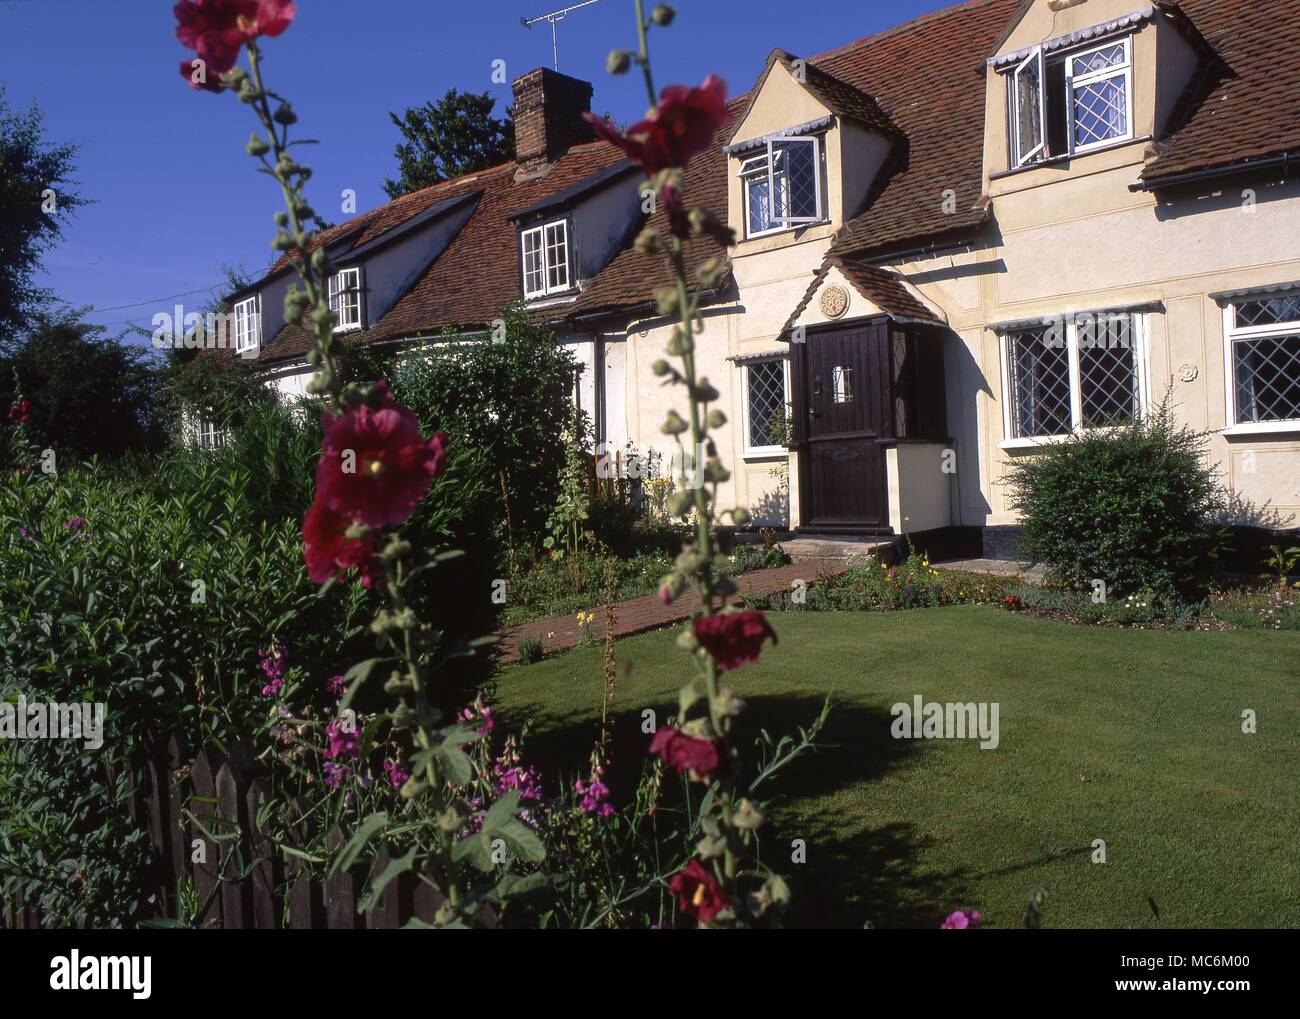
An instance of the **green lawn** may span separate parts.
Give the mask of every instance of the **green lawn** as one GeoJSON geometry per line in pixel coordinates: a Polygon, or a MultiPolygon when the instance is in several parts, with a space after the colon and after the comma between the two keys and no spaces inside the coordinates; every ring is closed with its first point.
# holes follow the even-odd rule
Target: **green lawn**
{"type": "MultiPolygon", "coordinates": [[[[784,776],[769,835],[776,845],[804,838],[809,862],[784,868],[795,880],[804,923],[928,927],[951,908],[978,908],[991,926],[1018,926],[1029,890],[1044,887],[1047,927],[1179,927],[1298,926],[1300,916],[1300,634],[1261,632],[1195,633],[1088,628],[968,606],[895,613],[785,613],[772,616],[782,643],[735,676],[735,688],[749,701],[748,721],[781,731],[814,717],[826,693],[836,702],[821,754],[798,761],[784,776]],[[982,751],[973,740],[892,740],[890,706],[920,693],[926,701],[999,703],[1001,746],[982,751]],[[1258,734],[1241,734],[1241,713],[1249,707],[1258,715],[1258,734]],[[1106,841],[1107,863],[1091,862],[1091,843],[1106,841]]],[[[584,768],[599,702],[599,648],[589,647],[502,674],[498,696],[507,724],[534,723],[525,749],[550,771],[584,768]]],[[[619,642],[619,658],[633,669],[619,680],[616,793],[649,740],[639,733],[639,709],[651,705],[667,718],[688,668],[668,631],[619,642]]]]}

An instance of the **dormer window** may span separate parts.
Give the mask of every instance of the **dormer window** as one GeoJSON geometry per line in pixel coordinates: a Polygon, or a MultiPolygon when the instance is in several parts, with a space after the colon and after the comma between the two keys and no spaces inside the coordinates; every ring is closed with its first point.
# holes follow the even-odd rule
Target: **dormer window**
{"type": "Polygon", "coordinates": [[[739,172],[744,193],[746,237],[753,237],[820,221],[824,218],[824,196],[820,139],[813,137],[790,137],[769,140],[761,153],[748,156],[742,160],[739,172]]]}
{"type": "Polygon", "coordinates": [[[344,331],[362,328],[361,301],[361,268],[355,267],[338,271],[329,279],[329,306],[335,317],[335,331],[344,331]]]}
{"type": "Polygon", "coordinates": [[[532,299],[570,290],[572,286],[571,278],[567,220],[560,219],[523,230],[521,234],[521,246],[525,298],[532,299]]]}
{"type": "Polygon", "coordinates": [[[234,343],[236,352],[242,354],[257,350],[260,342],[260,309],[259,298],[256,294],[251,297],[236,303],[233,308],[233,321],[234,343]]]}
{"type": "Polygon", "coordinates": [[[1051,158],[1078,154],[1132,137],[1132,39],[1128,36],[1105,43],[1049,56],[1038,46],[1011,72],[1008,83],[1010,136],[1013,161],[1016,166],[1030,165],[1051,158]]]}

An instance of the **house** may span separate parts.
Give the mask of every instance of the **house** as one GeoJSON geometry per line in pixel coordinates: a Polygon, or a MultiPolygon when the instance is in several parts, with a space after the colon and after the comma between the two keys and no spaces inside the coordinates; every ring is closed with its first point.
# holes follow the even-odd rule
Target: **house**
{"type": "MultiPolygon", "coordinates": [[[[1008,463],[1076,431],[1131,421],[1168,395],[1178,420],[1211,433],[1211,457],[1237,498],[1240,520],[1282,530],[1300,525],[1300,186],[1300,4],[1237,0],[973,0],[810,58],[775,49],[714,146],[686,168],[686,198],[724,214],[737,239],[726,252],[706,238],[688,246],[691,269],[713,256],[726,260],[725,280],[707,297],[696,357],[729,420],[718,440],[733,473],[720,502],[748,507],[758,520],[821,532],[952,535],[996,555],[1016,521],[1000,481],[1008,463]]],[[[631,245],[646,221],[638,173],[583,123],[592,86],[545,69],[515,82],[517,161],[399,198],[321,236],[339,270],[330,291],[341,325],[364,343],[409,344],[448,330],[479,333],[514,299],[551,323],[585,366],[575,393],[607,448],[664,446],[659,424],[682,395],[651,374],[672,329],[655,311],[653,292],[667,281],[661,261],[631,245]]],[[[302,392],[308,337],[278,319],[289,270],[283,263],[234,299],[239,338],[283,392],[302,392]]]]}

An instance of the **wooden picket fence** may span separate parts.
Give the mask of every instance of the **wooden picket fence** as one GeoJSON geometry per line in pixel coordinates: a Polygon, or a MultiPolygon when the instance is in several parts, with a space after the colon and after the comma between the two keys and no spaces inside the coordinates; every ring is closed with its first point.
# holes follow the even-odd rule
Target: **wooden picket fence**
{"type": "MultiPolygon", "coordinates": [[[[207,928],[248,929],[394,929],[414,919],[431,924],[444,899],[436,889],[409,873],[385,887],[371,907],[358,915],[356,904],[364,893],[368,868],[313,878],[304,860],[281,852],[257,828],[257,812],[269,793],[247,745],[233,745],[228,755],[212,748],[188,756],[182,738],[176,734],[143,758],[142,781],[128,801],[131,821],[148,829],[152,852],[148,886],[156,892],[158,919],[177,917],[178,889],[190,879],[199,908],[198,925],[207,928]]],[[[45,926],[38,908],[18,895],[3,902],[3,926],[26,930],[45,926]]],[[[349,834],[335,827],[325,838],[331,854],[343,846],[349,834]]],[[[494,917],[485,913],[475,920],[485,926],[493,926],[494,917]]],[[[375,873],[381,873],[388,860],[380,858],[375,873]]],[[[294,834],[307,835],[301,827],[294,834]]]]}

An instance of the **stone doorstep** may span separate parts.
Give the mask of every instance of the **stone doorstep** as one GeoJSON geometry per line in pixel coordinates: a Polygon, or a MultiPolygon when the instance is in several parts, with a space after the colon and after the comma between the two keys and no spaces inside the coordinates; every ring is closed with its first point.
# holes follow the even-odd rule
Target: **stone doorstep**
{"type": "Polygon", "coordinates": [[[893,539],[883,540],[875,537],[863,538],[826,536],[822,537],[803,536],[779,544],[796,564],[848,564],[857,559],[872,555],[884,562],[893,562],[897,560],[897,547],[893,539]]]}

